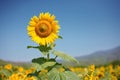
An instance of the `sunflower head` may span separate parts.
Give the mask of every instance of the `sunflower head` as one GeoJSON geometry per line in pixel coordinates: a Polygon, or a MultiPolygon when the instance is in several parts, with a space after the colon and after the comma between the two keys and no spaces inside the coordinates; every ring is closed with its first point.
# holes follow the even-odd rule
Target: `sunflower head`
{"type": "Polygon", "coordinates": [[[45,45],[54,43],[56,39],[57,39],[59,35],[58,34],[60,27],[57,20],[55,20],[55,16],[50,14],[49,12],[45,13],[40,13],[39,17],[35,16],[32,17],[27,28],[28,32],[29,37],[30,36],[33,41],[41,45],[45,45]]]}

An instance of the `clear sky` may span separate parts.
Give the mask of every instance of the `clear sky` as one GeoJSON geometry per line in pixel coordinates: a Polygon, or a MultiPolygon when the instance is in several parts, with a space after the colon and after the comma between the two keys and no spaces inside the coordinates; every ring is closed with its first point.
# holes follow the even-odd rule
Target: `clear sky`
{"type": "Polygon", "coordinates": [[[56,49],[57,50],[64,52],[74,57],[79,56],[87,55],[91,53],[99,50],[103,50],[110,49],[116,47],[120,45],[120,0],[0,0],[0,59],[15,61],[31,61],[33,58],[41,56],[41,55],[38,50],[32,49],[26,49],[27,45],[37,45],[37,44],[31,41],[27,34],[27,26],[30,19],[32,17],[35,15],[37,16],[42,12],[50,12],[50,13],[55,15],[57,20],[59,20],[59,23],[61,27],[60,34],[63,38],[63,40],[57,40],[56,43],[57,44],[56,49]]]}

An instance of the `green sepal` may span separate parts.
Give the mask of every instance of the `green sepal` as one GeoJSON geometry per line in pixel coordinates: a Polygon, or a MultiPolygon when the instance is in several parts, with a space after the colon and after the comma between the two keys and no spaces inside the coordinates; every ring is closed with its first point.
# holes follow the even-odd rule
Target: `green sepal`
{"type": "Polygon", "coordinates": [[[63,37],[59,35],[58,37],[59,39],[63,39],[63,37]]]}
{"type": "Polygon", "coordinates": [[[46,55],[46,53],[47,55],[49,51],[53,49],[51,48],[55,47],[50,45],[49,46],[45,45],[46,46],[41,45],[39,46],[27,46],[28,50],[29,48],[33,48],[37,49],[42,52],[42,54],[46,55]]]}
{"type": "Polygon", "coordinates": [[[51,50],[57,45],[55,44],[49,44],[51,45],[46,45],[34,46],[27,46],[28,50],[30,48],[34,48],[39,50],[42,54],[47,55],[50,51],[51,50]]]}
{"type": "Polygon", "coordinates": [[[50,52],[48,51],[52,49],[51,46],[44,45],[46,46],[40,45],[42,46],[38,46],[38,49],[42,52],[47,53],[50,52]]]}
{"type": "Polygon", "coordinates": [[[33,46],[27,46],[28,50],[30,48],[33,48],[33,46]]]}

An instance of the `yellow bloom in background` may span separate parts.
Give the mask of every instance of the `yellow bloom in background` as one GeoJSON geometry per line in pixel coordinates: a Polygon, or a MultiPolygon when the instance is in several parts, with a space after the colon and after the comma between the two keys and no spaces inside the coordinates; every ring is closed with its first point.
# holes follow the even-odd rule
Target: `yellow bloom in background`
{"type": "Polygon", "coordinates": [[[18,70],[19,72],[23,72],[24,70],[24,68],[23,67],[19,67],[18,70]]]}
{"type": "Polygon", "coordinates": [[[89,66],[89,70],[93,72],[95,69],[95,65],[93,64],[89,66]]]}
{"type": "Polygon", "coordinates": [[[111,80],[118,80],[117,77],[112,75],[112,76],[111,80]]]}
{"type": "Polygon", "coordinates": [[[27,75],[33,72],[33,71],[29,69],[25,71],[26,75],[27,75]]]}
{"type": "Polygon", "coordinates": [[[32,76],[33,77],[28,77],[24,80],[38,80],[36,78],[32,76]]]}
{"type": "Polygon", "coordinates": [[[58,38],[58,34],[60,27],[57,20],[55,20],[55,16],[50,14],[49,12],[45,13],[42,13],[38,16],[40,17],[34,16],[32,17],[27,28],[28,32],[29,37],[30,36],[33,41],[41,45],[45,45],[54,43],[54,41],[58,38]]]}
{"type": "Polygon", "coordinates": [[[90,77],[86,76],[85,75],[84,80],[89,80],[89,78],[90,77]]]}
{"type": "Polygon", "coordinates": [[[73,72],[75,72],[75,68],[73,67],[68,68],[73,72]]]}
{"type": "Polygon", "coordinates": [[[8,64],[3,67],[6,69],[11,70],[12,68],[12,64],[8,64]]]}
{"type": "Polygon", "coordinates": [[[64,72],[66,70],[63,68],[59,68],[58,71],[60,72],[64,72]]]}
{"type": "Polygon", "coordinates": [[[11,74],[13,75],[9,76],[8,80],[25,80],[25,79],[27,75],[26,75],[22,73],[14,73],[16,74],[11,74]]]}

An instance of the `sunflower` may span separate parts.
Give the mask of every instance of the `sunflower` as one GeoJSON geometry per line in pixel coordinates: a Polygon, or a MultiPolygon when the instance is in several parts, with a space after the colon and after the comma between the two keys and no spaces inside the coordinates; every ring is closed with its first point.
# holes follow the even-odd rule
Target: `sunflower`
{"type": "Polygon", "coordinates": [[[54,43],[56,39],[57,39],[59,35],[58,34],[60,27],[57,20],[55,20],[55,16],[50,14],[51,13],[47,12],[45,13],[40,13],[39,17],[35,16],[32,17],[27,28],[28,32],[28,34],[34,42],[35,42],[41,45],[45,45],[54,43]]]}

